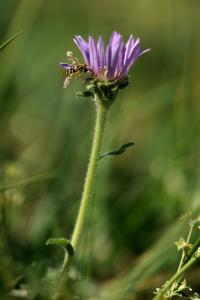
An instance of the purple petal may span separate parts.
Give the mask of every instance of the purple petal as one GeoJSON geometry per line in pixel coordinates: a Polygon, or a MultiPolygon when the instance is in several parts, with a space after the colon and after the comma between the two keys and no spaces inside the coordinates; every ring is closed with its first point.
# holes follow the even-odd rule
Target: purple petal
{"type": "Polygon", "coordinates": [[[90,60],[90,65],[92,70],[98,75],[99,67],[99,60],[97,51],[97,47],[96,43],[92,37],[90,35],[89,40],[89,44],[90,60]]]}
{"type": "Polygon", "coordinates": [[[129,56],[130,54],[130,52],[134,44],[134,39],[133,35],[130,35],[129,39],[126,44],[126,50],[124,58],[124,63],[129,56]]]}
{"type": "Polygon", "coordinates": [[[106,48],[105,57],[105,65],[107,69],[107,79],[109,75],[109,71],[111,67],[111,48],[109,44],[106,48]]]}
{"type": "Polygon", "coordinates": [[[121,37],[117,44],[116,45],[116,46],[113,52],[112,60],[112,64],[110,72],[110,76],[113,77],[115,75],[117,67],[119,66],[119,62],[120,54],[121,53],[124,46],[124,43],[122,38],[121,37]]]}
{"type": "Polygon", "coordinates": [[[135,42],[132,46],[129,52],[128,58],[129,58],[134,55],[134,53],[139,46],[140,48],[140,40],[138,37],[135,42]]]}
{"type": "Polygon", "coordinates": [[[129,60],[133,63],[138,59],[141,53],[141,49],[139,43],[135,48],[134,50],[129,57],[129,59],[127,60],[129,60]]]}
{"type": "Polygon", "coordinates": [[[75,36],[74,41],[81,52],[85,61],[85,62],[88,66],[90,64],[90,60],[89,49],[87,42],[80,36],[75,36]]]}
{"type": "Polygon", "coordinates": [[[113,31],[115,32],[112,32],[109,43],[111,45],[115,44],[117,40],[118,41],[121,37],[121,34],[117,33],[119,32],[113,31]]]}
{"type": "Polygon", "coordinates": [[[124,67],[127,68],[134,63],[139,56],[141,52],[140,45],[140,39],[138,38],[130,50],[129,55],[124,62],[124,67]]]}
{"type": "Polygon", "coordinates": [[[132,59],[129,59],[127,62],[127,64],[126,69],[127,69],[126,71],[127,75],[131,67],[136,61],[140,56],[141,50],[139,46],[135,51],[133,57],[132,55],[132,59]]]}
{"type": "Polygon", "coordinates": [[[124,63],[123,65],[124,59],[126,48],[124,43],[118,57],[118,64],[116,68],[114,76],[117,77],[122,77],[124,73],[124,63]]]}
{"type": "Polygon", "coordinates": [[[104,42],[102,37],[100,35],[97,45],[97,49],[99,60],[99,66],[102,71],[103,72],[104,72],[105,60],[104,46],[104,42]]]}
{"type": "Polygon", "coordinates": [[[118,33],[117,32],[113,32],[113,33],[110,40],[109,45],[110,43],[111,48],[112,64],[114,60],[115,59],[116,53],[118,50],[118,48],[123,42],[122,36],[118,33]]]}
{"type": "Polygon", "coordinates": [[[113,77],[117,66],[118,64],[118,57],[120,50],[120,46],[121,48],[123,44],[123,40],[121,34],[117,33],[118,32],[113,32],[110,39],[109,43],[106,49],[106,60],[107,74],[107,78],[113,77]]]}

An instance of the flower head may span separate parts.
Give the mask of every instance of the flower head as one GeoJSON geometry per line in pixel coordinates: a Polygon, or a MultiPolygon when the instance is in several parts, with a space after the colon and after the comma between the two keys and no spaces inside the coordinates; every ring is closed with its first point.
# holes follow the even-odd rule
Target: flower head
{"type": "MultiPolygon", "coordinates": [[[[81,52],[83,56],[85,64],[89,70],[94,76],[100,80],[108,81],[112,81],[118,79],[126,78],[130,69],[139,57],[143,54],[149,51],[149,49],[142,51],[140,45],[140,38],[135,39],[131,34],[126,44],[121,34],[115,31],[114,31],[111,36],[107,47],[105,47],[103,38],[100,36],[97,43],[92,36],[89,36],[88,41],[86,41],[80,36],[75,36],[74,41],[81,52]]],[[[61,63],[61,65],[66,71],[73,67],[73,65],[80,65],[77,59],[71,56],[72,60],[72,64],[61,63]]],[[[71,52],[67,52],[71,54],[71,52]]]]}
{"type": "Polygon", "coordinates": [[[150,50],[141,51],[139,38],[135,40],[132,34],[126,44],[121,34],[117,32],[113,32],[110,38],[110,41],[105,49],[103,38],[100,36],[97,43],[95,42],[94,38],[90,36],[87,43],[81,36],[75,36],[74,40],[76,44],[79,48],[82,54],[85,61],[86,65],[88,65],[92,71],[99,79],[104,80],[114,80],[126,77],[131,67],[135,62],[141,55],[150,50]]]}
{"type": "Polygon", "coordinates": [[[102,85],[106,86],[110,85],[116,87],[117,85],[117,89],[125,87],[128,83],[128,74],[130,69],[139,57],[143,54],[149,51],[149,49],[142,51],[140,45],[140,38],[134,39],[133,35],[131,35],[126,43],[125,43],[121,34],[115,31],[111,35],[108,45],[105,48],[104,39],[100,36],[96,42],[92,36],[89,36],[88,41],[86,41],[79,35],[75,36],[74,41],[77,46],[81,52],[84,60],[84,64],[79,63],[78,59],[73,56],[72,52],[67,52],[69,63],[60,63],[61,67],[65,69],[66,77],[64,84],[64,88],[69,84],[72,78],[78,77],[84,73],[87,73],[88,76],[86,82],[89,83],[93,82],[98,82],[98,85],[102,85]]]}

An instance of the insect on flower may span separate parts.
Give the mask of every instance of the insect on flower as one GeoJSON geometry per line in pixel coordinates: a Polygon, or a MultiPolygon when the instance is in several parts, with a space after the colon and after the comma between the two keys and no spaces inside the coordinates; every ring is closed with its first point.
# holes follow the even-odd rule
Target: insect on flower
{"type": "Polygon", "coordinates": [[[87,90],[79,95],[81,97],[94,97],[94,92],[100,94],[103,102],[108,107],[113,103],[120,89],[124,89],[129,83],[129,72],[131,68],[139,58],[142,55],[151,49],[142,50],[140,46],[140,38],[135,39],[132,34],[130,36],[127,42],[124,42],[123,36],[115,30],[111,35],[110,40],[106,46],[103,39],[100,35],[97,41],[91,36],[88,37],[88,40],[84,40],[79,34],[74,37],[74,42],[79,49],[83,57],[84,62],[82,65],[70,50],[67,52],[67,56],[69,63],[60,63],[60,65],[65,71],[66,77],[64,83],[64,87],[68,86],[73,78],[77,78],[84,74],[86,75],[84,83],[87,90]]]}
{"type": "Polygon", "coordinates": [[[77,78],[81,76],[84,73],[90,73],[91,76],[91,71],[86,64],[81,64],[77,58],[75,57],[71,51],[67,51],[67,57],[70,64],[66,63],[61,63],[60,65],[66,70],[64,70],[66,77],[66,78],[63,85],[65,89],[68,86],[73,78],[77,78]]]}
{"type": "Polygon", "coordinates": [[[88,73],[88,80],[86,81],[91,83],[95,81],[106,85],[116,83],[120,89],[123,85],[123,82],[128,83],[128,74],[131,68],[135,63],[139,57],[151,49],[141,50],[139,38],[135,39],[131,34],[126,44],[121,34],[115,31],[111,35],[109,42],[106,47],[103,38],[100,36],[96,42],[93,37],[89,36],[88,40],[84,40],[81,36],[77,35],[75,36],[74,41],[80,51],[82,55],[84,60],[84,64],[79,63],[78,59],[75,57],[71,51],[67,51],[67,55],[69,63],[61,63],[60,66],[65,69],[66,78],[64,83],[64,87],[68,86],[72,78],[76,78],[84,73],[88,73]]]}

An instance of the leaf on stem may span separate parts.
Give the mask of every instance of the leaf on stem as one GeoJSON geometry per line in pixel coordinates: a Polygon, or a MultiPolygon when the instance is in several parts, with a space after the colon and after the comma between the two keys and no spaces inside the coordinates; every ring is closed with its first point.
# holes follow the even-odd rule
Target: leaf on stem
{"type": "Polygon", "coordinates": [[[47,240],[45,244],[46,246],[51,245],[61,246],[65,248],[70,256],[73,256],[74,252],[74,251],[73,247],[68,239],[64,238],[51,238],[47,240]]]}
{"type": "Polygon", "coordinates": [[[134,145],[134,143],[132,142],[128,143],[127,143],[123,145],[119,148],[114,150],[101,155],[99,159],[100,160],[107,156],[112,156],[119,155],[125,152],[127,148],[134,145]]]}

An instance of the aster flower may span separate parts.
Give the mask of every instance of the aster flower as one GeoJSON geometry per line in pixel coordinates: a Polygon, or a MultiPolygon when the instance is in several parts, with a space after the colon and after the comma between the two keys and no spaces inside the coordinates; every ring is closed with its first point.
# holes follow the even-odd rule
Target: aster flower
{"type": "Polygon", "coordinates": [[[81,76],[84,72],[88,75],[87,78],[86,83],[96,83],[100,86],[110,86],[115,88],[115,92],[117,92],[119,88],[125,87],[128,83],[128,74],[130,69],[139,57],[143,54],[149,51],[149,49],[142,51],[140,45],[140,38],[135,39],[131,34],[126,44],[121,34],[115,31],[114,31],[111,36],[107,47],[105,47],[104,41],[101,35],[96,43],[92,36],[89,36],[88,41],[86,41],[79,35],[75,36],[74,41],[77,46],[81,52],[84,60],[84,64],[80,64],[77,58],[73,56],[72,52],[67,52],[69,63],[60,63],[61,67],[64,68],[66,74],[66,78],[64,83],[64,87],[68,86],[72,78],[81,76]]]}
{"type": "Polygon", "coordinates": [[[110,38],[109,44],[105,47],[103,38],[100,36],[97,42],[90,35],[87,42],[80,36],[75,36],[74,41],[81,52],[85,63],[80,63],[70,50],[67,53],[68,62],[59,64],[65,71],[66,78],[64,82],[64,87],[68,86],[72,79],[84,75],[85,91],[76,95],[83,97],[91,97],[94,103],[96,110],[96,120],[94,128],[94,133],[90,157],[84,185],[78,213],[73,232],[70,241],[62,238],[62,242],[69,246],[65,254],[62,267],[59,288],[63,288],[67,272],[73,258],[72,255],[77,255],[77,248],[84,230],[90,206],[91,196],[94,190],[95,180],[98,166],[100,160],[107,155],[121,154],[125,151],[127,147],[131,146],[135,143],[126,143],[116,150],[101,155],[101,148],[106,121],[107,111],[116,98],[118,91],[123,88],[128,84],[128,74],[130,69],[138,58],[150,49],[142,51],[140,47],[140,39],[135,39],[131,34],[126,44],[123,40],[122,35],[117,32],[113,32],[110,38]]]}

